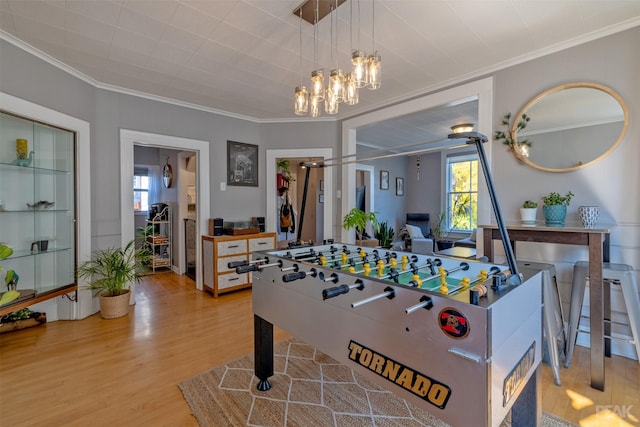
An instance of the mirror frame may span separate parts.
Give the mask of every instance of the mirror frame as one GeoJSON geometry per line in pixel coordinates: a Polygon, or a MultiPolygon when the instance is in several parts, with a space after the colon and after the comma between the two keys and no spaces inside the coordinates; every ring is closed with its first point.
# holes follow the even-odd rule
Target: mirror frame
{"type": "Polygon", "coordinates": [[[608,150],[596,158],[588,162],[565,168],[551,168],[542,166],[534,163],[517,151],[517,148],[512,145],[511,149],[518,160],[533,168],[548,172],[567,172],[577,170],[593,164],[609,155],[621,142],[625,138],[629,123],[629,114],[627,106],[623,99],[617,92],[610,88],[601,84],[582,81],[584,82],[565,83],[551,88],[544,91],[533,98],[520,110],[516,117],[510,130],[512,140],[517,143],[517,125],[521,118],[531,106],[546,96],[566,89],[577,88],[590,88],[599,90],[608,94],[618,101],[624,113],[624,120],[623,127],[617,139],[608,150]]]}

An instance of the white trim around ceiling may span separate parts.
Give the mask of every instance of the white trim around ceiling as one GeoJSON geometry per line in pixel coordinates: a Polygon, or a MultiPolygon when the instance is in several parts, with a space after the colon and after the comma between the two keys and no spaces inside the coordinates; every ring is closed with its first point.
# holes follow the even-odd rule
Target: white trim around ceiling
{"type": "MultiPolygon", "coordinates": [[[[197,233],[196,242],[200,242],[201,236],[208,234],[208,218],[210,218],[210,179],[209,175],[210,165],[209,141],[190,139],[142,132],[124,129],[120,129],[121,222],[121,239],[123,246],[135,238],[134,216],[132,207],[133,195],[133,188],[131,184],[133,180],[134,156],[134,145],[190,150],[196,153],[196,170],[197,206],[196,227],[197,233]]],[[[202,262],[196,262],[196,289],[203,290],[202,275],[202,262]]],[[[202,260],[201,245],[196,244],[196,260],[202,260]]],[[[174,239],[174,244],[183,244],[174,239]]]]}

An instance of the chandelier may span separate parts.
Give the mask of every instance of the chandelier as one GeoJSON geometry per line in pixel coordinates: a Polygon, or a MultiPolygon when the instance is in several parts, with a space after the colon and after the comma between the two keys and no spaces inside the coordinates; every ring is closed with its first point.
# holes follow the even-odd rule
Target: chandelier
{"type": "MultiPolygon", "coordinates": [[[[299,29],[300,67],[300,84],[295,88],[294,97],[294,111],[296,115],[308,115],[312,117],[320,116],[323,108],[326,114],[338,114],[339,104],[356,105],[359,101],[359,89],[365,87],[371,90],[377,90],[381,85],[381,56],[375,49],[375,0],[372,0],[372,53],[368,55],[363,49],[353,47],[353,0],[350,0],[350,24],[351,72],[346,72],[340,68],[337,56],[338,51],[337,47],[339,38],[337,8],[347,0],[307,0],[292,12],[300,19],[299,29]],[[314,68],[312,72],[309,91],[303,83],[302,56],[302,23],[303,19],[314,26],[314,68]],[[331,22],[331,35],[329,73],[325,75],[325,70],[318,65],[318,22],[326,16],[330,16],[331,22]],[[335,40],[334,37],[334,18],[335,20],[335,40]]],[[[359,45],[360,13],[360,0],[356,0],[357,4],[357,16],[358,22],[357,35],[359,45]]]]}

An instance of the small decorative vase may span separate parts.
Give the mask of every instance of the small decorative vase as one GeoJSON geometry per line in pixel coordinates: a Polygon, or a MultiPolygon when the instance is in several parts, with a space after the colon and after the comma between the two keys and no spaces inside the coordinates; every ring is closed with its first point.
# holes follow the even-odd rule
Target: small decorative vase
{"type": "Polygon", "coordinates": [[[579,214],[584,228],[595,228],[599,214],[599,206],[580,206],[578,209],[579,214]]]}
{"type": "Polygon", "coordinates": [[[543,208],[543,213],[545,220],[546,226],[563,226],[565,222],[567,205],[544,205],[543,208]]]}
{"type": "Polygon", "coordinates": [[[521,221],[525,224],[531,224],[535,223],[536,220],[537,208],[520,208],[521,221]]]}
{"type": "Polygon", "coordinates": [[[27,159],[28,155],[28,140],[26,139],[16,139],[16,146],[17,160],[23,160],[27,159]]]}

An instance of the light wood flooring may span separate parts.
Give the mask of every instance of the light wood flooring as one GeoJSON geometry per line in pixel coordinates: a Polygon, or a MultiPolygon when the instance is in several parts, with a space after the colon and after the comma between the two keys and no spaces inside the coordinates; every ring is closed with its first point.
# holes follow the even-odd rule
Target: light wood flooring
{"type": "MultiPolygon", "coordinates": [[[[0,426],[197,426],[176,384],[184,379],[253,351],[253,321],[250,289],[226,294],[217,299],[196,290],[194,282],[185,276],[165,273],[146,277],[136,288],[136,305],[132,307],[129,316],[113,320],[103,320],[96,314],[80,321],[61,321],[0,335],[0,426]]],[[[606,392],[593,391],[589,385],[589,354],[587,349],[577,346],[571,368],[562,368],[562,387],[555,386],[550,368],[543,365],[543,410],[583,426],[623,426],[640,425],[640,363],[616,356],[606,360],[606,392]]],[[[275,341],[288,338],[289,334],[275,327],[275,341]]]]}

